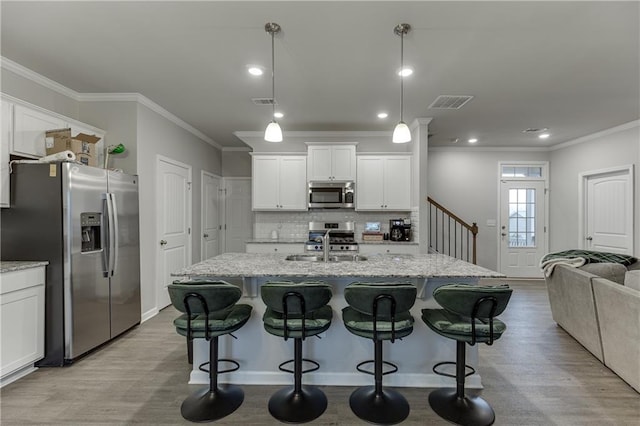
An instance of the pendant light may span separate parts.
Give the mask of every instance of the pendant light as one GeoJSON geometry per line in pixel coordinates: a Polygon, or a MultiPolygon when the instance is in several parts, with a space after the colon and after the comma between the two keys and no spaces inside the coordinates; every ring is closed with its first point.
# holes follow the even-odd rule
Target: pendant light
{"type": "MultiPolygon", "coordinates": [[[[400,105],[400,120],[393,131],[392,142],[395,143],[406,143],[411,141],[411,133],[407,125],[403,120],[403,105],[404,89],[403,85],[404,77],[400,75],[401,88],[400,105]]],[[[403,57],[403,40],[404,36],[411,28],[409,24],[403,23],[398,25],[394,29],[394,33],[401,37],[401,73],[404,68],[403,57]]]]}
{"type": "Polygon", "coordinates": [[[270,22],[265,25],[265,31],[271,35],[272,82],[272,120],[268,125],[265,131],[264,139],[268,142],[282,142],[283,138],[281,129],[274,116],[275,112],[275,105],[276,101],[275,96],[275,67],[274,40],[275,34],[279,33],[281,29],[279,24],[270,22]]]}

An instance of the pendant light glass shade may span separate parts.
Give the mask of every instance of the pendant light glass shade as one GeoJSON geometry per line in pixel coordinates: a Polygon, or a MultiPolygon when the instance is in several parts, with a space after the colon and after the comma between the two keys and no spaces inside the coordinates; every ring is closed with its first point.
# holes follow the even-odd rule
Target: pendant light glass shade
{"type": "MultiPolygon", "coordinates": [[[[268,22],[270,23],[265,24],[265,31],[271,35],[271,47],[272,69],[272,118],[275,113],[275,106],[276,102],[275,93],[275,57],[274,40],[275,34],[280,33],[281,27],[276,23],[268,22]]],[[[272,120],[268,125],[265,131],[264,139],[268,142],[282,142],[283,138],[282,131],[279,125],[273,117],[272,120]]]]}
{"type": "Polygon", "coordinates": [[[270,142],[282,142],[283,138],[282,131],[278,123],[274,120],[268,124],[266,129],[264,137],[265,141],[270,142]]]}
{"type": "MultiPolygon", "coordinates": [[[[407,143],[412,141],[411,133],[407,125],[403,120],[404,86],[403,87],[404,76],[400,75],[401,88],[400,101],[400,122],[396,125],[392,137],[392,143],[407,143]]],[[[411,28],[409,24],[403,23],[398,25],[394,29],[394,33],[401,37],[401,59],[400,70],[404,69],[403,53],[404,55],[403,40],[404,36],[411,28]]]]}
{"type": "Polygon", "coordinates": [[[405,122],[401,121],[396,125],[393,133],[392,140],[393,143],[406,143],[411,141],[411,133],[409,128],[405,122]]]}

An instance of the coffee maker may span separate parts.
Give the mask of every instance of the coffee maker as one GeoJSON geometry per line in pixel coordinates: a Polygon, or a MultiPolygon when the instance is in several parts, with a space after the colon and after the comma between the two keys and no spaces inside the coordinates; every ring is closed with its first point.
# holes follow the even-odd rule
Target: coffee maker
{"type": "Polygon", "coordinates": [[[389,236],[390,240],[395,241],[411,241],[411,224],[409,220],[403,219],[391,219],[389,222],[389,236]]]}

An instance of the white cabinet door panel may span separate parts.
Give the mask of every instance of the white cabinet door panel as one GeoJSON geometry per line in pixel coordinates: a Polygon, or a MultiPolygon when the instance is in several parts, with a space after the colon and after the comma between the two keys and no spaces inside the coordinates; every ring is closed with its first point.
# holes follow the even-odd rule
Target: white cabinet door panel
{"type": "Polygon", "coordinates": [[[279,180],[280,187],[279,189],[280,209],[285,210],[307,210],[308,203],[307,202],[306,157],[300,156],[283,156],[280,160],[280,176],[279,180]]]}
{"type": "Polygon", "coordinates": [[[384,185],[385,209],[392,210],[410,210],[411,206],[411,158],[402,156],[404,157],[390,157],[385,159],[384,172],[384,185]]]}
{"type": "Polygon", "coordinates": [[[0,207],[9,207],[10,203],[10,190],[9,157],[10,143],[12,135],[12,122],[11,117],[13,105],[5,100],[2,100],[1,105],[2,110],[1,120],[0,151],[0,207]]]}
{"type": "Polygon", "coordinates": [[[332,172],[333,180],[340,181],[352,181],[356,180],[356,151],[354,145],[338,145],[333,147],[332,152],[332,172]]]}
{"type": "Polygon", "coordinates": [[[45,131],[64,128],[66,124],[65,121],[42,112],[38,111],[16,104],[14,107],[14,132],[13,143],[11,149],[11,153],[16,155],[32,157],[42,157],[46,155],[45,136],[45,131]]]}
{"type": "Polygon", "coordinates": [[[279,207],[279,158],[276,156],[262,156],[260,157],[253,157],[252,186],[253,210],[277,210],[279,207]]]}
{"type": "Polygon", "coordinates": [[[308,177],[309,181],[326,181],[331,179],[332,171],[332,163],[331,159],[332,153],[331,146],[310,146],[308,149],[308,177]]]}

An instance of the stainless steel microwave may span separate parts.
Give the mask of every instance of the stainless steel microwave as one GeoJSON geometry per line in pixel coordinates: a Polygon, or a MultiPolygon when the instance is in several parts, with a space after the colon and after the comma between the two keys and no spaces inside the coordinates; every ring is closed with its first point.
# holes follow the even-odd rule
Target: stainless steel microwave
{"type": "Polygon", "coordinates": [[[355,186],[355,182],[309,182],[308,195],[308,208],[354,208],[355,186]]]}

